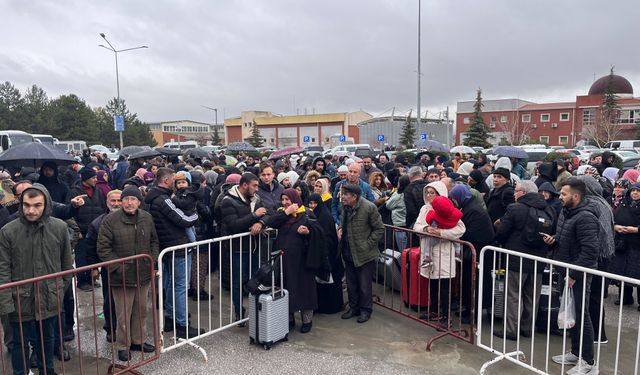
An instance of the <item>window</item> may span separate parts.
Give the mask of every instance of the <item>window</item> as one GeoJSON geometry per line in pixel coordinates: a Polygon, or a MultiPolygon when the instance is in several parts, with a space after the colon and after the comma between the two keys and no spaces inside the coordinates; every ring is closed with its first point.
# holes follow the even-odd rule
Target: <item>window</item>
{"type": "Polygon", "coordinates": [[[527,123],[531,122],[531,115],[529,114],[523,114],[522,117],[522,121],[523,123],[527,123]]]}
{"type": "Polygon", "coordinates": [[[583,129],[587,127],[592,127],[595,123],[595,110],[594,108],[590,108],[588,109],[584,109],[583,112],[583,129]]]}
{"type": "Polygon", "coordinates": [[[463,120],[463,123],[466,124],[470,124],[470,119],[469,117],[465,117],[463,120]]]}
{"type": "Polygon", "coordinates": [[[568,112],[564,113],[560,113],[560,121],[569,121],[570,115],[570,113],[568,112]]]}
{"type": "Polygon", "coordinates": [[[635,123],[636,119],[640,118],[640,110],[621,110],[620,113],[620,123],[629,124],[631,124],[635,123]]]}
{"type": "Polygon", "coordinates": [[[491,116],[491,123],[495,123],[497,121],[497,117],[495,116],[491,116]]]}
{"type": "Polygon", "coordinates": [[[539,139],[540,143],[547,144],[549,143],[549,136],[540,136],[539,139]]]}
{"type": "Polygon", "coordinates": [[[500,116],[500,122],[502,123],[506,123],[508,119],[509,118],[505,115],[501,115],[503,116],[500,116]]]}
{"type": "Polygon", "coordinates": [[[559,145],[564,145],[568,144],[568,136],[559,136],[559,145]]]}
{"type": "Polygon", "coordinates": [[[550,120],[550,114],[548,113],[544,113],[540,115],[540,121],[543,122],[549,122],[550,120]]]}

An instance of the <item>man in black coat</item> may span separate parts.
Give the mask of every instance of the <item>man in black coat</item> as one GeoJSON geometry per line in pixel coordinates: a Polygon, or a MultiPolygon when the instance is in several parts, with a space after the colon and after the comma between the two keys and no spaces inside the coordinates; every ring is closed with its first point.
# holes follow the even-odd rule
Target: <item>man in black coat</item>
{"type": "Polygon", "coordinates": [[[427,183],[423,178],[423,174],[422,167],[418,166],[414,166],[409,169],[408,174],[411,182],[404,191],[404,199],[406,210],[406,228],[413,228],[421,208],[424,204],[423,190],[427,183]]]}
{"type": "Polygon", "coordinates": [[[64,203],[68,193],[68,187],[63,183],[60,180],[58,172],[58,168],[55,162],[47,161],[42,164],[42,166],[40,170],[38,182],[46,187],[53,201],[59,203],[64,203]]]}
{"type": "Polygon", "coordinates": [[[284,190],[283,186],[279,184],[275,177],[273,166],[269,163],[262,163],[260,166],[260,175],[259,188],[257,193],[263,206],[267,209],[269,215],[273,215],[280,206],[281,196],[284,190]]]}
{"type": "MultiPolygon", "coordinates": [[[[555,236],[544,236],[544,242],[550,245],[556,244],[556,259],[566,263],[587,268],[596,269],[598,261],[600,241],[598,237],[599,229],[599,219],[591,210],[586,199],[586,187],[584,182],[574,178],[569,178],[563,183],[560,193],[560,200],[563,205],[563,210],[559,218],[555,236]]],[[[575,270],[570,270],[566,277],[567,286],[573,289],[576,317],[575,326],[570,330],[571,338],[571,351],[551,358],[555,363],[580,366],[584,374],[596,365],[593,356],[594,348],[594,333],[588,306],[590,297],[589,288],[584,289],[583,284],[585,276],[587,287],[591,282],[591,276],[575,270]],[[582,349],[582,358],[578,357],[582,349]],[[583,298],[585,302],[583,307],[583,298]]],[[[559,272],[566,272],[563,268],[559,267],[559,272]]]]}
{"type": "MultiPolygon", "coordinates": [[[[269,216],[268,211],[262,204],[258,194],[258,177],[251,173],[243,173],[238,185],[231,186],[222,199],[220,205],[221,227],[220,225],[221,236],[250,232],[252,236],[257,236],[265,226],[269,216]]],[[[250,263],[256,270],[258,266],[258,254],[254,251],[260,240],[256,239],[251,241],[249,236],[223,241],[223,251],[228,254],[230,248],[232,250],[231,265],[233,278],[231,283],[236,320],[242,319],[244,314],[244,308],[241,309],[241,282],[248,280],[250,263]],[[242,280],[240,280],[240,265],[242,265],[242,280]],[[251,254],[252,260],[248,259],[251,254]]]]}
{"type": "Polygon", "coordinates": [[[489,194],[486,200],[487,211],[495,227],[499,223],[498,220],[503,217],[509,204],[514,203],[514,190],[510,183],[510,171],[505,168],[497,168],[493,173],[493,183],[494,187],[489,194]]]}
{"type": "MultiPolygon", "coordinates": [[[[537,187],[533,181],[523,180],[516,183],[515,194],[516,203],[509,205],[497,228],[496,239],[506,248],[527,254],[546,258],[548,246],[540,239],[540,246],[532,246],[524,240],[527,227],[536,224],[529,221],[529,210],[533,208],[544,211],[546,215],[538,219],[543,221],[548,217],[547,227],[552,229],[554,224],[555,212],[537,191],[537,187]]],[[[543,264],[538,264],[534,275],[534,261],[522,259],[522,269],[520,269],[521,258],[512,255],[509,259],[507,281],[507,291],[506,302],[508,307],[505,321],[506,339],[517,340],[518,319],[520,316],[520,331],[523,337],[530,337],[532,333],[532,320],[534,307],[538,305],[542,282],[541,274],[544,268],[543,264]],[[521,299],[522,314],[519,315],[518,306],[521,299]]],[[[503,329],[497,329],[493,334],[499,337],[503,337],[503,329]]]]}

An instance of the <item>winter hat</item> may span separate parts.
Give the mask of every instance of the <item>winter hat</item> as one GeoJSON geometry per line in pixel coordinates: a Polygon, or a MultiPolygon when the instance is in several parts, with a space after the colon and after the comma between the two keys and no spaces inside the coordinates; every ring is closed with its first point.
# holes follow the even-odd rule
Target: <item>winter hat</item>
{"type": "Polygon", "coordinates": [[[141,202],[144,200],[140,191],[136,186],[132,185],[128,185],[128,186],[124,188],[121,194],[121,199],[123,199],[126,197],[131,196],[135,197],[141,202]]]}
{"type": "Polygon", "coordinates": [[[456,172],[461,175],[466,176],[468,176],[471,172],[473,169],[473,163],[469,162],[463,162],[458,168],[456,172]]]}
{"type": "Polygon", "coordinates": [[[623,175],[622,178],[628,180],[631,184],[635,184],[638,180],[638,178],[640,175],[640,171],[633,169],[629,169],[631,170],[627,170],[623,175]]]}
{"type": "Polygon", "coordinates": [[[187,180],[190,185],[192,181],[190,172],[184,171],[180,171],[176,173],[175,177],[175,181],[183,180],[187,180]]]}
{"type": "Polygon", "coordinates": [[[640,182],[638,182],[634,184],[630,187],[630,190],[640,190],[640,182]]]}
{"type": "Polygon", "coordinates": [[[502,176],[506,179],[509,180],[511,177],[510,171],[508,169],[500,167],[501,168],[496,168],[493,172],[494,175],[497,175],[495,174],[502,176]]]}
{"type": "Polygon", "coordinates": [[[450,229],[455,227],[463,215],[462,212],[454,207],[450,199],[442,196],[438,196],[433,200],[432,205],[433,209],[428,212],[426,216],[426,221],[431,225],[435,221],[438,228],[445,229],[450,229]]]}
{"type": "Polygon", "coordinates": [[[340,166],[337,170],[337,172],[348,172],[348,167],[345,165],[340,166]]]}
{"type": "Polygon", "coordinates": [[[348,193],[354,194],[358,196],[358,197],[361,196],[361,189],[358,185],[354,184],[345,184],[342,186],[343,192],[348,193]]]}
{"type": "Polygon", "coordinates": [[[97,176],[97,174],[95,170],[93,168],[83,167],[84,168],[80,169],[78,173],[79,173],[82,181],[84,181],[97,176]]]}
{"type": "Polygon", "coordinates": [[[238,184],[241,178],[241,176],[242,175],[233,173],[231,174],[230,174],[226,177],[225,182],[226,183],[238,184]]]}

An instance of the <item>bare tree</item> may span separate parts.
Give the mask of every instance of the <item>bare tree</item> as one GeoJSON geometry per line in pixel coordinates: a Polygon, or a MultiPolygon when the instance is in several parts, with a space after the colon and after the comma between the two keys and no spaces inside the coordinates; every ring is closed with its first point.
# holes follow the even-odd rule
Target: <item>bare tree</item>
{"type": "Polygon", "coordinates": [[[518,116],[517,114],[511,121],[503,122],[497,121],[499,129],[505,137],[507,142],[511,145],[515,146],[520,145],[527,143],[530,139],[533,129],[529,124],[520,123],[518,116]]]}

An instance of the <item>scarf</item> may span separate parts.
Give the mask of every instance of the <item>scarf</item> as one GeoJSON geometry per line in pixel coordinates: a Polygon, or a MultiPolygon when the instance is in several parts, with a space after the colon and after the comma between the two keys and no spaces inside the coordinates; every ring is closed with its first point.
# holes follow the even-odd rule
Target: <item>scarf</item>
{"type": "Polygon", "coordinates": [[[321,196],[322,202],[325,202],[332,198],[332,195],[327,191],[328,192],[324,192],[321,196]]]}

